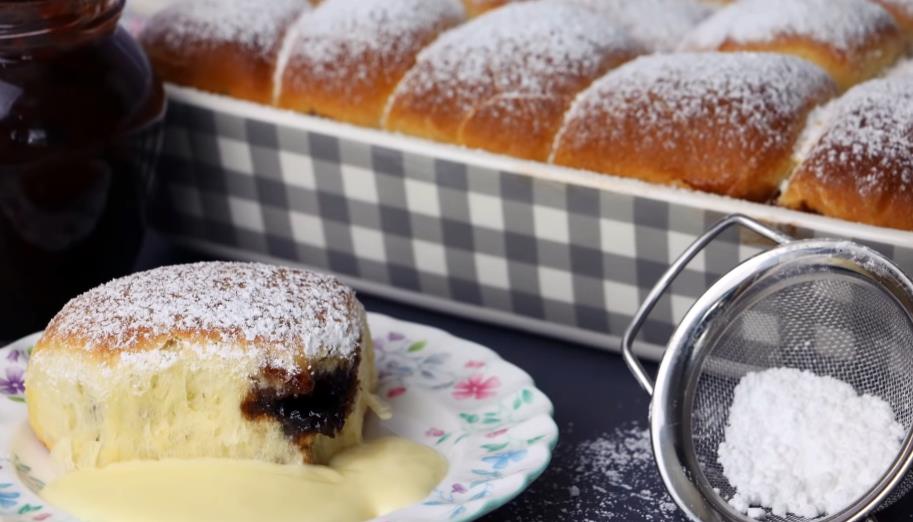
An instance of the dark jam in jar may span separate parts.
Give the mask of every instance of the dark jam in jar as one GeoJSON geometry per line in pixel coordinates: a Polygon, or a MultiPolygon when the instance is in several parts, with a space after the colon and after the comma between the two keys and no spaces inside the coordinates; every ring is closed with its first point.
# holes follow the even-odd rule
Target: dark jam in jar
{"type": "Polygon", "coordinates": [[[117,24],[124,0],[0,0],[0,340],[9,340],[42,328],[68,299],[93,286],[130,271],[141,243],[155,160],[159,150],[165,101],[162,88],[139,45],[117,24]]]}

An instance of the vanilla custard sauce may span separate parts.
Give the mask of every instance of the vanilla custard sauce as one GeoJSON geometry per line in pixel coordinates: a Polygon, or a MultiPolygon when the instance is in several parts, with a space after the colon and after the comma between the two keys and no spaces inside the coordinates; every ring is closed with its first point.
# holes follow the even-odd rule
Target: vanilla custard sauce
{"type": "Polygon", "coordinates": [[[93,522],[198,522],[202,520],[218,520],[222,522],[248,522],[252,520],[269,520],[273,522],[362,522],[423,500],[443,478],[447,469],[447,462],[433,449],[402,438],[389,437],[367,442],[336,455],[327,466],[307,465],[281,465],[251,460],[213,459],[134,461],[114,464],[98,469],[79,470],[66,474],[48,484],[41,494],[47,501],[80,519],[93,522]]]}

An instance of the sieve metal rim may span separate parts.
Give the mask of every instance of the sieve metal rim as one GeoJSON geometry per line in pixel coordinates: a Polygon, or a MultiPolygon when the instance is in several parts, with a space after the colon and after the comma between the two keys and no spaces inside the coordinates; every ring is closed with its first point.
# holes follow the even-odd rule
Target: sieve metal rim
{"type": "MultiPolygon", "coordinates": [[[[650,412],[651,441],[657,467],[670,496],[691,520],[702,522],[738,522],[752,520],[732,509],[719,495],[707,495],[697,481],[704,479],[699,467],[696,478],[688,465],[688,450],[683,432],[681,409],[686,407],[683,392],[691,377],[690,365],[695,355],[696,339],[706,331],[702,328],[734,292],[750,283],[751,279],[781,266],[784,262],[817,257],[835,262],[844,261],[843,267],[874,278],[898,298],[905,297],[905,308],[913,311],[913,282],[887,258],[864,246],[843,240],[818,239],[795,241],[744,216],[732,215],[723,220],[695,242],[669,269],[642,305],[625,335],[622,347],[626,362],[644,389],[651,395],[650,412]],[[743,225],[780,244],[742,263],[725,275],[697,300],[674,331],[660,365],[655,385],[633,354],[633,339],[652,307],[677,274],[695,254],[724,230],[734,225],[743,225]]],[[[879,482],[867,494],[841,513],[818,519],[823,522],[854,522],[862,520],[880,505],[905,478],[913,465],[913,429],[904,438],[901,452],[879,482]]]]}

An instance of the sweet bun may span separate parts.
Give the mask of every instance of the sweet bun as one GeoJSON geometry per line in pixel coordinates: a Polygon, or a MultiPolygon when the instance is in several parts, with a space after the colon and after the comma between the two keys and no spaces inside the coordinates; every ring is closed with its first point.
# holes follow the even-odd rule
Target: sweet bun
{"type": "Polygon", "coordinates": [[[789,181],[780,199],[780,205],[853,221],[913,231],[913,82],[908,78],[889,78],[869,81],[854,88],[826,108],[824,126],[817,139],[789,181]]]}
{"type": "Polygon", "coordinates": [[[330,117],[342,121],[377,128],[386,99],[405,73],[411,68],[419,51],[437,37],[438,33],[464,20],[464,11],[458,0],[325,0],[314,10],[302,16],[294,26],[279,59],[276,76],[281,79],[281,89],[278,96],[278,106],[302,112],[330,117]]]}
{"type": "Polygon", "coordinates": [[[913,59],[907,59],[901,62],[900,62],[887,73],[886,77],[893,78],[906,78],[910,81],[913,81],[913,59]]]}
{"type": "Polygon", "coordinates": [[[695,0],[554,0],[585,5],[607,18],[610,23],[618,25],[651,52],[672,52],[681,44],[684,37],[702,21],[714,13],[715,9],[706,3],[695,0]]]}
{"type": "Polygon", "coordinates": [[[894,18],[898,25],[906,35],[907,39],[913,41],[913,0],[874,0],[885,8],[894,18]]]}
{"type": "Polygon", "coordinates": [[[836,87],[827,74],[811,63],[791,56],[768,53],[685,53],[656,55],[639,58],[606,75],[577,97],[556,138],[551,160],[556,164],[661,183],[670,184],[762,202],[775,196],[780,182],[790,172],[792,150],[810,110],[836,93],[836,87]]]}
{"type": "Polygon", "coordinates": [[[518,0],[462,0],[467,13],[471,17],[476,17],[488,11],[518,0]]]}
{"type": "Polygon", "coordinates": [[[573,96],[606,71],[642,53],[642,48],[622,30],[609,26],[586,7],[543,0],[508,5],[474,20],[445,34],[420,54],[416,63],[393,93],[382,121],[383,128],[412,135],[525,158],[543,160],[547,157],[552,139],[573,96]]]}
{"type": "Polygon", "coordinates": [[[697,27],[683,42],[681,49],[687,51],[764,51],[791,54],[814,62],[830,74],[842,90],[876,75],[896,60],[904,50],[904,41],[899,29],[889,13],[877,4],[867,0],[741,0],[721,10],[697,27]]]}
{"type": "Polygon", "coordinates": [[[35,346],[26,375],[29,422],[37,437],[48,447],[54,457],[68,467],[89,468],[132,459],[223,457],[255,459],[280,463],[321,463],[338,450],[360,442],[365,405],[376,379],[371,341],[364,312],[353,291],[330,277],[295,269],[258,264],[217,262],[164,267],[118,279],[76,297],[59,312],[35,346]]]}
{"type": "Polygon", "coordinates": [[[271,0],[264,2],[257,0],[191,0],[173,3],[150,19],[139,37],[158,74],[166,81],[252,101],[268,103],[273,99],[273,71],[285,33],[300,13],[310,9],[308,3],[301,0],[271,0]]]}

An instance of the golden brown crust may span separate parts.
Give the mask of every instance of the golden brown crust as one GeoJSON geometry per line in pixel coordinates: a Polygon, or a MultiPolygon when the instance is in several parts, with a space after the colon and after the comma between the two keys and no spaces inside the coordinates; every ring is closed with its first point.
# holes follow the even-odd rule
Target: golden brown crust
{"type": "Polygon", "coordinates": [[[716,49],[725,52],[753,51],[760,52],[772,52],[792,55],[811,61],[826,71],[835,81],[841,91],[875,76],[897,60],[903,51],[904,45],[896,29],[888,29],[873,35],[865,45],[858,48],[851,55],[819,42],[795,36],[781,36],[765,42],[738,43],[728,39],[716,49]]]}
{"type": "Polygon", "coordinates": [[[288,60],[283,73],[278,105],[301,112],[320,115],[363,126],[377,127],[387,99],[399,81],[414,64],[416,55],[441,32],[463,21],[463,11],[454,0],[339,0],[323,5],[300,20],[294,29],[294,39],[290,44],[288,60]]]}
{"type": "Polygon", "coordinates": [[[606,71],[638,55],[643,50],[637,43],[619,30],[608,27],[583,6],[531,2],[513,4],[475,20],[445,35],[422,53],[416,65],[405,77],[392,96],[382,122],[385,129],[439,141],[452,143],[528,159],[545,160],[564,113],[577,93],[606,71]]]}
{"type": "Polygon", "coordinates": [[[164,81],[241,99],[262,103],[270,103],[272,98],[272,84],[271,75],[274,64],[273,59],[252,55],[239,45],[230,43],[214,46],[192,45],[182,49],[174,49],[155,39],[143,39],[143,45],[155,69],[164,81]]]}
{"type": "Polygon", "coordinates": [[[887,10],[894,18],[898,25],[904,33],[907,40],[913,40],[913,3],[909,0],[874,0],[887,10]]]}
{"type": "Polygon", "coordinates": [[[517,0],[463,0],[464,6],[469,17],[476,17],[486,12],[497,8],[517,0]]]}
{"type": "MultiPolygon", "coordinates": [[[[788,189],[778,201],[781,206],[865,224],[913,231],[913,197],[909,190],[902,190],[902,184],[895,178],[884,183],[872,194],[862,195],[853,180],[854,173],[847,168],[834,164],[828,166],[834,178],[824,184],[816,179],[811,170],[811,164],[805,164],[793,176],[788,189]]],[[[875,167],[875,163],[869,163],[869,167],[875,167]]],[[[820,162],[821,158],[814,158],[820,162]]]]}
{"type": "MultiPolygon", "coordinates": [[[[462,123],[458,132],[457,143],[468,147],[482,149],[522,158],[544,160],[548,155],[551,142],[560,125],[564,113],[572,100],[572,94],[562,96],[546,97],[533,96],[523,97],[506,97],[492,96],[472,112],[462,123]]],[[[591,78],[578,78],[571,89],[575,91],[581,90],[590,83],[591,78]]],[[[615,65],[615,60],[606,60],[605,69],[615,65]]]]}
{"type": "Polygon", "coordinates": [[[658,55],[641,58],[610,73],[578,97],[565,119],[564,127],[556,138],[552,161],[557,164],[759,201],[769,200],[790,169],[793,146],[812,107],[833,95],[836,89],[824,72],[807,62],[782,55],[742,53],[736,54],[702,54],[658,55]]]}
{"type": "Polygon", "coordinates": [[[40,338],[33,347],[33,353],[60,351],[58,352],[80,352],[80,356],[93,360],[100,364],[114,364],[125,353],[140,353],[153,351],[172,342],[184,342],[203,345],[221,342],[222,335],[218,331],[187,330],[176,329],[166,333],[151,335],[149,329],[143,328],[130,329],[131,335],[135,335],[143,340],[122,348],[113,340],[98,342],[91,345],[92,349],[85,349],[88,342],[85,336],[75,333],[63,333],[57,326],[58,322],[55,317],[45,330],[40,338]]]}
{"type": "Polygon", "coordinates": [[[165,81],[242,99],[269,104],[273,97],[273,71],[285,31],[308,5],[292,0],[275,0],[266,9],[255,0],[237,0],[219,5],[217,0],[198,0],[194,2],[177,2],[152,18],[140,36],[140,40],[157,72],[165,81]],[[251,10],[258,14],[250,20],[251,10]]]}
{"type": "Polygon", "coordinates": [[[759,51],[789,54],[812,61],[831,75],[842,91],[876,75],[895,61],[902,53],[905,45],[900,30],[888,12],[879,6],[866,0],[743,0],[721,10],[698,26],[684,41],[681,48],[687,51],[759,51]]]}
{"type": "Polygon", "coordinates": [[[873,80],[859,85],[826,109],[829,120],[820,137],[791,178],[779,202],[784,206],[857,222],[913,231],[913,88],[906,79],[873,80]]]}

